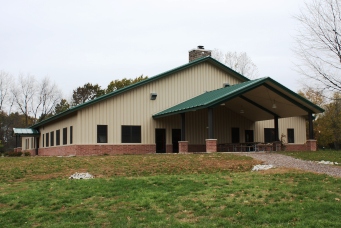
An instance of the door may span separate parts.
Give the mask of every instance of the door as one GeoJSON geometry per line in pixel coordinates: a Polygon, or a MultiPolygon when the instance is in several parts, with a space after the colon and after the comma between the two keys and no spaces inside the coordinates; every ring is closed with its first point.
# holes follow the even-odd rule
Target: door
{"type": "Polygon", "coordinates": [[[155,137],[156,149],[156,153],[166,153],[166,129],[155,129],[155,137]]]}
{"type": "Polygon", "coordinates": [[[254,134],[253,130],[245,130],[245,142],[254,142],[254,134]]]}
{"type": "Polygon", "coordinates": [[[231,129],[232,133],[231,131],[232,135],[231,133],[232,137],[232,143],[238,143],[240,142],[239,135],[239,128],[233,128],[231,129]]]}
{"type": "Polygon", "coordinates": [[[179,146],[178,142],[181,141],[181,129],[172,129],[172,139],[173,153],[178,153],[179,151],[179,146]]]}

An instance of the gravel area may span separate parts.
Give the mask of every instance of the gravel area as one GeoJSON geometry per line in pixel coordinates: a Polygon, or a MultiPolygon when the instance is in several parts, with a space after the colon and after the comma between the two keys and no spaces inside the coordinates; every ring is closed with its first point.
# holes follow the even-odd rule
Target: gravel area
{"type": "Polygon", "coordinates": [[[306,161],[283,155],[274,153],[252,152],[245,152],[241,153],[237,153],[240,155],[250,156],[251,157],[258,160],[264,161],[264,163],[269,165],[273,165],[276,167],[283,167],[294,168],[312,172],[321,173],[336,177],[341,177],[341,168],[340,166],[336,166],[324,164],[318,164],[317,162],[313,161],[306,161]]]}

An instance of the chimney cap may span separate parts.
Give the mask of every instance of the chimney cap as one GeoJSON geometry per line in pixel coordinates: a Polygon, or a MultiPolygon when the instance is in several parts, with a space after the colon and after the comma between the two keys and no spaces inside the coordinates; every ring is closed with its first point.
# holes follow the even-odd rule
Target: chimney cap
{"type": "Polygon", "coordinates": [[[200,45],[199,44],[198,49],[204,49],[204,46],[200,45]]]}

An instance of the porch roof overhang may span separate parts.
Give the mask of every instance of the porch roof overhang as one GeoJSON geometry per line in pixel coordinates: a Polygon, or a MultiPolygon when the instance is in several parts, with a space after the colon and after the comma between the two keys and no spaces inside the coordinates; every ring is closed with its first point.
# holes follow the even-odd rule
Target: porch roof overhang
{"type": "Polygon", "coordinates": [[[15,136],[26,137],[30,137],[39,136],[40,134],[38,130],[29,128],[13,128],[13,135],[15,136]]]}
{"type": "Polygon", "coordinates": [[[315,114],[325,112],[322,108],[314,104],[308,100],[287,88],[269,77],[266,77],[237,84],[227,87],[207,92],[178,104],[174,106],[153,115],[153,118],[157,118],[194,111],[207,108],[212,108],[222,106],[240,114],[240,110],[243,110],[242,115],[249,120],[256,121],[272,119],[276,116],[281,118],[297,116],[304,116],[315,113],[315,114]],[[274,103],[276,107],[274,109],[274,103]]]}

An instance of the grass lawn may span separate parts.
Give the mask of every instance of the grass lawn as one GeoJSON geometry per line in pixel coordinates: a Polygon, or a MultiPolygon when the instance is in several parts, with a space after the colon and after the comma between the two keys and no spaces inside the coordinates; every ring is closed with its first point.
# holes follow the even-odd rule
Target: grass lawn
{"type": "Polygon", "coordinates": [[[341,207],[341,179],[286,169],[276,169],[260,172],[250,172],[252,166],[260,163],[248,157],[217,153],[216,154],[176,155],[154,155],[74,157],[70,158],[42,157],[0,158],[0,227],[290,227],[341,227],[340,215],[341,207]],[[97,177],[95,179],[85,180],[69,180],[68,177],[75,172],[89,172],[97,177]]]}
{"type": "Polygon", "coordinates": [[[281,154],[282,154],[294,157],[299,159],[313,161],[322,161],[320,160],[335,162],[340,163],[337,165],[341,166],[341,151],[327,151],[319,150],[321,151],[309,152],[281,152],[281,154]]]}

